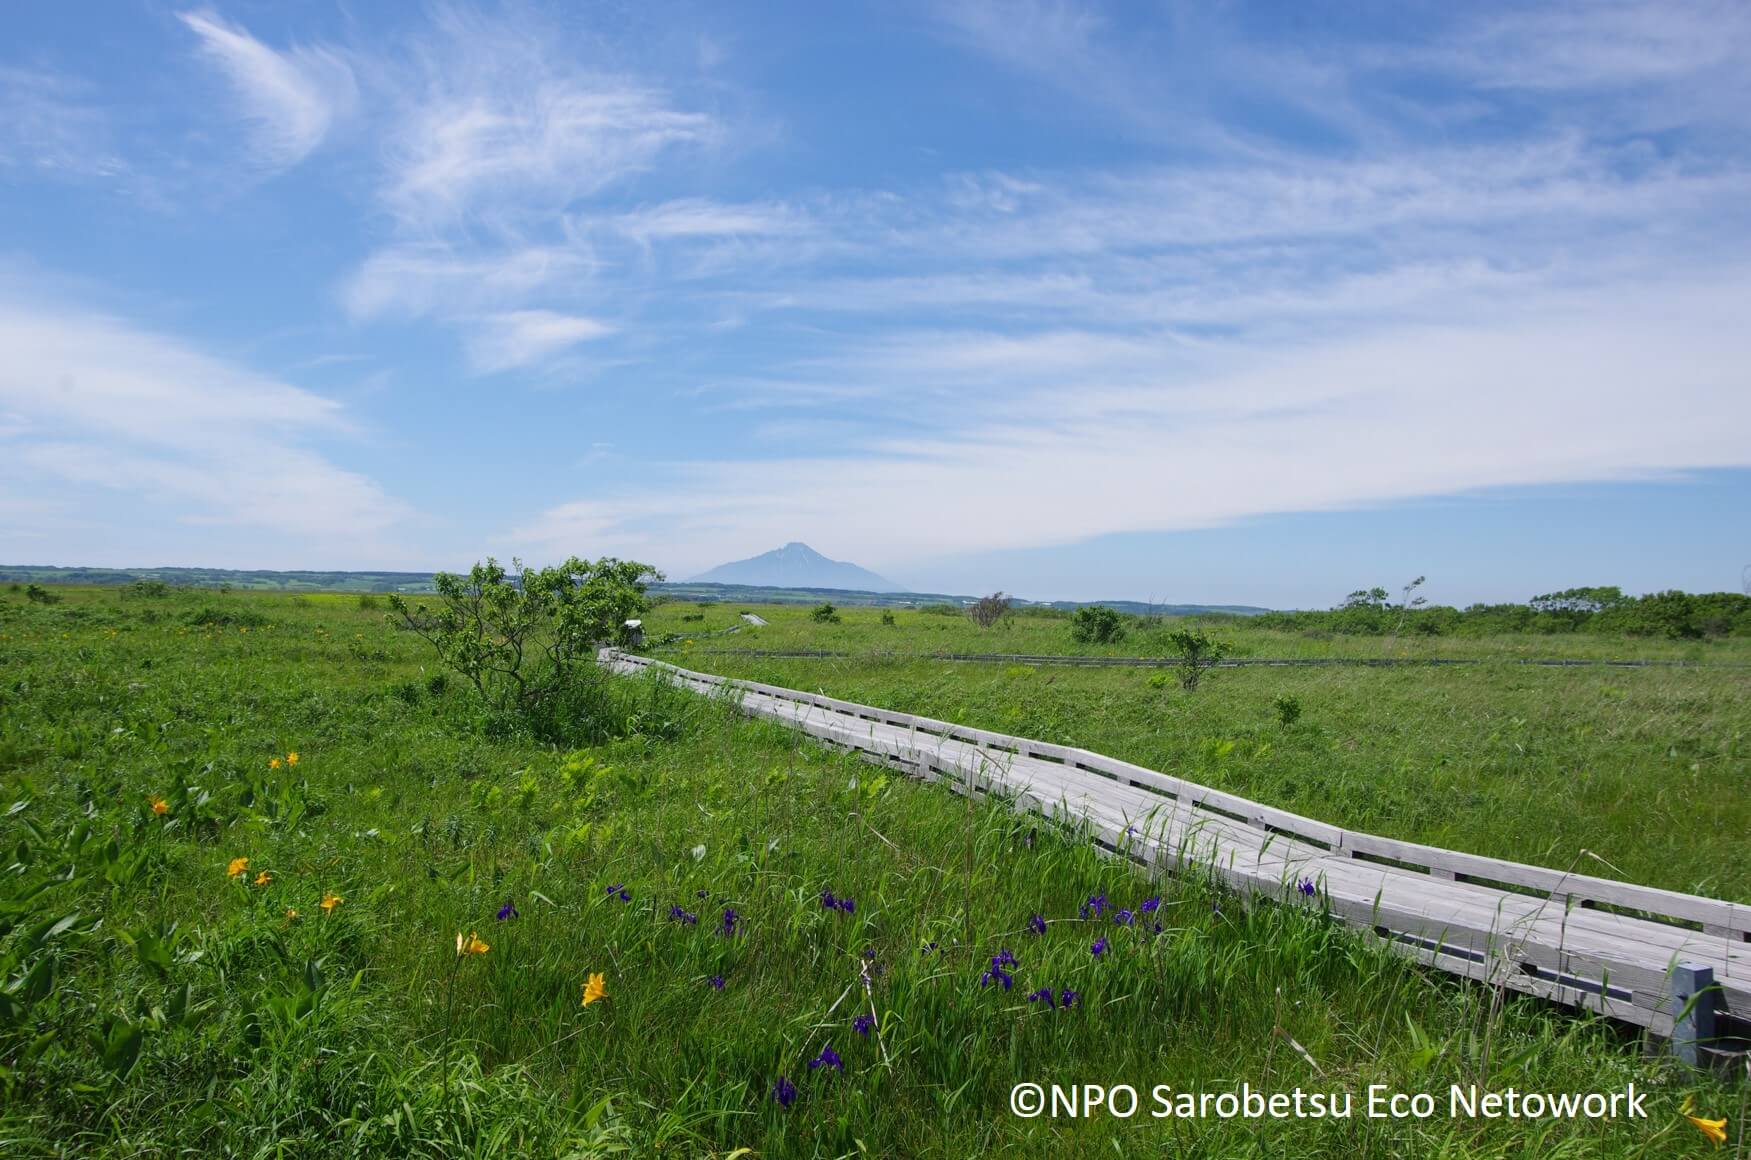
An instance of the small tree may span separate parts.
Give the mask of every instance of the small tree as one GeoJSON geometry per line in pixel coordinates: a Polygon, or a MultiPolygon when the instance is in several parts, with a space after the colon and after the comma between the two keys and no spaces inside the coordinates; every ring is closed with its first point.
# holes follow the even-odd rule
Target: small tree
{"type": "Polygon", "coordinates": [[[1286,729],[1294,725],[1302,715],[1302,706],[1297,697],[1289,694],[1282,694],[1275,698],[1273,703],[1280,725],[1286,729]]]}
{"type": "Polygon", "coordinates": [[[1197,689],[1205,673],[1223,660],[1231,651],[1231,644],[1211,639],[1202,629],[1195,630],[1182,628],[1170,634],[1168,638],[1178,651],[1180,657],[1174,669],[1183,689],[1189,692],[1197,689]]]}
{"type": "Polygon", "coordinates": [[[620,640],[625,620],[643,610],[645,581],[662,577],[647,564],[606,557],[589,563],[574,556],[556,567],[531,571],[512,560],[520,575],[512,579],[494,558],[473,567],[467,577],[441,572],[434,577],[437,606],[421,601],[411,607],[399,593],[387,597],[401,624],[431,644],[442,661],[466,679],[489,708],[522,717],[545,733],[570,695],[596,678],[595,651],[602,645],[620,640]]]}
{"type": "Polygon", "coordinates": [[[830,603],[824,603],[811,610],[811,619],[817,623],[839,623],[841,618],[838,614],[834,605],[830,603]]]}
{"type": "Polygon", "coordinates": [[[1072,617],[1071,636],[1078,643],[1113,643],[1122,640],[1125,635],[1125,629],[1121,615],[1112,608],[1099,604],[1083,606],[1077,609],[1072,617]]]}
{"type": "Polygon", "coordinates": [[[968,608],[968,616],[981,628],[990,628],[1010,612],[1012,599],[1000,591],[981,598],[968,608]]]}

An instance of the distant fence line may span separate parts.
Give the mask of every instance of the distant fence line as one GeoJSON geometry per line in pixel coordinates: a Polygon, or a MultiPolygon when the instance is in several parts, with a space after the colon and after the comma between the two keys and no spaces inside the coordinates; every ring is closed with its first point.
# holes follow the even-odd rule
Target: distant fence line
{"type": "MultiPolygon", "coordinates": [[[[884,650],[861,652],[822,650],[776,650],[709,648],[692,650],[693,655],[735,656],[762,659],[839,659],[924,660],[1032,665],[1154,668],[1180,665],[1183,657],[1115,657],[1056,655],[950,653],[913,653],[884,650]]],[[[1692,668],[1751,668],[1751,662],[1708,662],[1660,659],[1508,658],[1233,658],[1220,661],[1217,667],[1298,667],[1351,666],[1374,667],[1487,665],[1508,664],[1539,667],[1692,668]]]]}

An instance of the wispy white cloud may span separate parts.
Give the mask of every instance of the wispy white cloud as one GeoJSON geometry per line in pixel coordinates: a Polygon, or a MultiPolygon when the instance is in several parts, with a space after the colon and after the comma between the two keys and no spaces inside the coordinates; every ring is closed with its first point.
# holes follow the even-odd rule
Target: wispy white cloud
{"type": "Polygon", "coordinates": [[[351,109],[358,93],[353,72],[342,56],[328,48],[299,46],[279,52],[209,10],[181,12],[178,17],[197,36],[201,53],[223,73],[237,100],[239,116],[252,124],[251,148],[259,163],[272,170],[296,165],[320,145],[338,119],[351,109]]]}
{"type": "Polygon", "coordinates": [[[613,327],[594,319],[546,310],[515,310],[486,315],[475,321],[476,329],[467,341],[468,354],[475,369],[488,373],[530,366],[587,341],[601,338],[613,332],[613,327]]]}
{"type": "MultiPolygon", "coordinates": [[[[296,537],[299,545],[367,544],[412,514],[369,477],[337,465],[311,443],[351,439],[352,428],[339,405],[309,391],[258,375],[112,317],[0,299],[0,344],[9,354],[0,365],[0,410],[11,416],[1,476],[20,486],[24,476],[57,480],[60,488],[88,489],[117,498],[145,499],[165,524],[212,524],[296,537]]],[[[94,497],[90,511],[105,506],[94,497]]]]}
{"type": "Polygon", "coordinates": [[[81,178],[111,178],[125,173],[129,167],[116,150],[110,118],[92,98],[87,86],[69,77],[41,71],[0,67],[0,142],[0,169],[11,167],[26,168],[39,175],[81,178]]]}
{"type": "MultiPolygon", "coordinates": [[[[831,543],[845,535],[848,511],[871,562],[893,567],[983,550],[1068,543],[1109,532],[1198,529],[1268,512],[1323,510],[1502,485],[1634,478],[1707,466],[1751,466],[1751,450],[1737,434],[1751,419],[1742,373],[1751,345],[1729,321],[1751,282],[1741,275],[1712,285],[1645,288],[1609,298],[1551,296],[1534,311],[1509,307],[1499,318],[1350,338],[1276,355],[1236,355],[1125,388],[1084,387],[1077,371],[1059,368],[1060,386],[1018,390],[1000,406],[927,436],[888,439],[862,454],[669,465],[669,479],[645,489],[557,505],[509,533],[508,541],[534,557],[585,541],[606,550],[655,552],[677,570],[708,565],[750,545],[796,538],[831,543]],[[1660,406],[1647,405],[1652,383],[1659,383],[1660,406]]],[[[1091,380],[1104,378],[1106,353],[1087,350],[1091,380]]]]}

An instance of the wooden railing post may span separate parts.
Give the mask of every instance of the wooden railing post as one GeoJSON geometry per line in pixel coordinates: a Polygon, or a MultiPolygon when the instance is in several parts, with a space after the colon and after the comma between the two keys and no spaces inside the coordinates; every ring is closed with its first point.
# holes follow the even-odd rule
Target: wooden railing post
{"type": "Polygon", "coordinates": [[[1699,1046],[1713,1044],[1716,1037],[1716,1011],[1720,998],[1712,967],[1689,962],[1680,962],[1672,969],[1669,985],[1674,1023],[1670,1051],[1684,1062],[1698,1067],[1701,1057],[1699,1046]]]}

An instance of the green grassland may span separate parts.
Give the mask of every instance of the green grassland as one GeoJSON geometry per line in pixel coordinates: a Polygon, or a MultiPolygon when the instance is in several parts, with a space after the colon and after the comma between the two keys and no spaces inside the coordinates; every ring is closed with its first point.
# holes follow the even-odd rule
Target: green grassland
{"type": "Polygon", "coordinates": [[[1101,644],[1072,641],[1068,613],[1025,609],[991,628],[981,628],[964,614],[904,609],[836,607],[837,623],[816,623],[808,606],[669,602],[652,609],[645,620],[652,639],[673,635],[693,639],[697,649],[817,650],[926,656],[940,653],[1152,657],[1176,655],[1167,634],[1185,624],[1197,625],[1233,645],[1235,659],[1559,659],[1592,660],[1644,659],[1704,665],[1751,666],[1751,637],[1732,636],[1709,640],[1675,640],[1582,633],[1431,637],[1408,633],[1386,638],[1317,631],[1294,632],[1258,626],[1250,617],[1212,614],[1182,618],[1159,618],[1148,627],[1131,627],[1122,641],[1101,644]],[[766,626],[746,625],[739,617],[746,610],[769,620],[766,626]]]}
{"type": "MultiPolygon", "coordinates": [[[[864,641],[885,630],[877,618],[849,609],[842,624],[820,624],[773,608],[770,626],[715,638],[687,637],[658,654],[702,670],[794,687],[1023,736],[1089,748],[1346,827],[1473,852],[1751,903],[1751,670],[1736,667],[1550,668],[1498,663],[1446,667],[1248,667],[1217,670],[1192,694],[1161,670],[949,662],[924,658],[940,620],[958,650],[1006,651],[1005,629],[979,629],[964,619],[913,615],[886,629],[896,654],[800,659],[736,655],[717,648],[825,647],[844,638],[864,641]],[[1304,714],[1291,728],[1280,725],[1272,704],[1280,695],[1296,698],[1304,714]]],[[[1651,642],[1568,636],[1541,640],[1543,654],[1559,657],[1599,649],[1626,657],[1661,651],[1718,656],[1744,655],[1742,639],[1649,649],[1651,642]]],[[[1245,635],[1244,622],[1220,622],[1209,630],[1275,656],[1292,646],[1277,633],[1245,635]]],[[[1023,619],[1013,631],[1039,653],[1070,642],[1063,622],[1043,622],[1055,635],[1023,619]]],[[[1339,652],[1379,655],[1381,641],[1336,639],[1317,643],[1339,652]]],[[[675,615],[665,606],[652,619],[656,628],[675,615]]],[[[1460,642],[1482,657],[1487,640],[1460,642]]]]}
{"type": "MultiPolygon", "coordinates": [[[[1068,832],[881,771],[657,683],[615,679],[597,744],[537,745],[490,717],[367,597],[70,590],[54,605],[0,592],[0,1152],[9,1155],[567,1155],[776,1156],[1689,1156],[1709,1146],[1676,1112],[1684,1095],[1742,1131],[1746,1087],[1646,1055],[1625,1028],[1426,973],[1302,906],[1243,902],[1191,877],[1152,885],[1068,832]],[[1392,1120],[1190,1122],[1150,1117],[1149,1086],[1221,1092],[1245,1082],[1264,1089],[1445,1091],[1450,1082],[1557,1091],[1640,1087],[1651,1092],[1649,1121],[1392,1120]],[[1146,1103],[1133,1119],[1018,1119],[1007,1110],[1010,1086],[1019,1082],[1136,1084],[1146,1103]],[[1043,987],[1080,993],[1067,1010],[1028,999],[1043,987]],[[585,979],[603,973],[607,998],[582,1005],[585,979]],[[491,949],[459,957],[455,937],[471,931],[491,949]],[[771,1097],[780,1075],[800,1093],[788,1109],[771,1097]],[[851,911],[822,907],[821,891],[856,900],[851,911]]],[[[1584,843],[1638,878],[1745,899],[1745,680],[1729,671],[1223,670],[1194,696],[1147,685],[1148,673],[950,666],[924,661],[756,662],[717,657],[721,671],[753,672],[1176,766],[1323,816],[1457,839],[1498,833],[1496,852],[1549,861],[1584,843]],[[1307,716],[1288,731],[1269,720],[1269,695],[1297,689],[1307,716]],[[1605,829],[1556,817],[1581,807],[1605,829]]],[[[652,627],[700,632],[693,646],[878,638],[878,611],[822,626],[770,608],[771,628],[717,638],[736,610],[662,606],[652,627]]],[[[923,614],[899,612],[894,631],[918,652],[940,647],[923,614]]],[[[942,637],[990,640],[943,617],[942,637]]]]}

